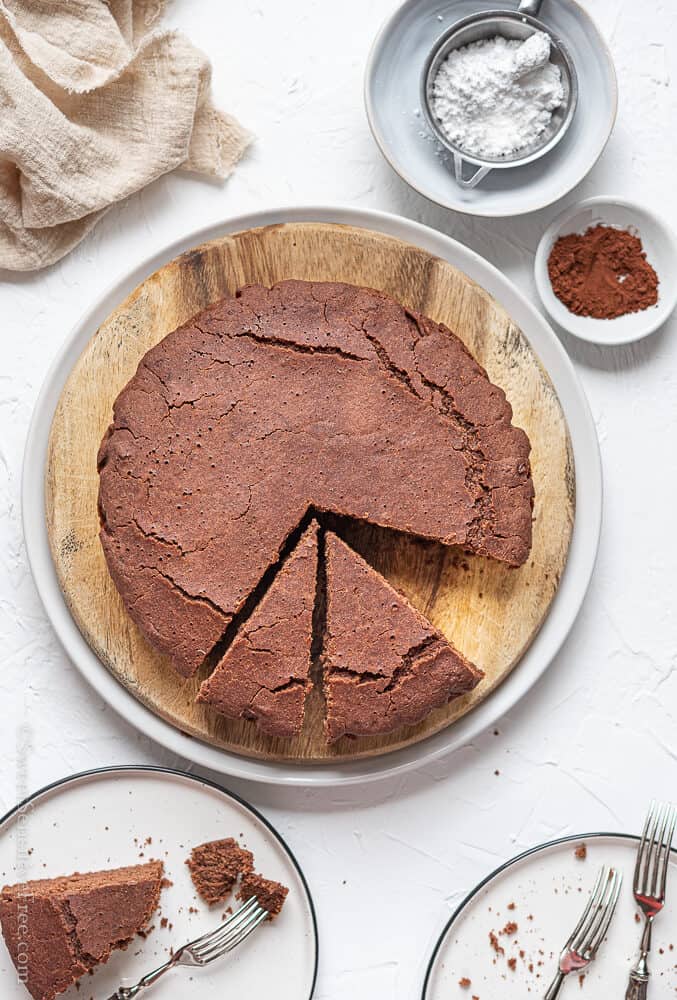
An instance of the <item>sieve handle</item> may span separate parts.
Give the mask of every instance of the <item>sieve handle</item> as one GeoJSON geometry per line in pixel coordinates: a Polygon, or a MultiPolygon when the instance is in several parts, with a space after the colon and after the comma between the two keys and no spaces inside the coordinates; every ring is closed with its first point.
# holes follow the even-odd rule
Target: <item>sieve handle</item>
{"type": "Polygon", "coordinates": [[[470,177],[465,177],[463,171],[465,161],[460,154],[454,152],[453,156],[455,173],[455,178],[460,187],[467,189],[474,188],[490,171],[492,167],[482,166],[478,167],[474,173],[470,177]]]}
{"type": "Polygon", "coordinates": [[[538,17],[542,3],[542,0],[523,0],[519,3],[518,12],[520,13],[529,15],[534,17],[538,17]]]}

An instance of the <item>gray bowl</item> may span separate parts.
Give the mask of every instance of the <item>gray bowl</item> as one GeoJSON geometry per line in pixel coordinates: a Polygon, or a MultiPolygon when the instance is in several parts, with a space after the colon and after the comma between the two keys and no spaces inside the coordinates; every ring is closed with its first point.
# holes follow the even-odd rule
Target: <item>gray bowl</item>
{"type": "Polygon", "coordinates": [[[574,63],[564,43],[539,19],[520,11],[493,10],[472,15],[455,23],[435,43],[424,65],[421,81],[421,105],[430,129],[439,142],[453,155],[456,179],[463,188],[474,187],[493,169],[503,169],[528,164],[545,155],[560,142],[572,121],[578,101],[578,82],[574,63]],[[535,142],[521,149],[511,156],[492,158],[474,156],[450,141],[442,129],[432,109],[433,85],[440,67],[451,51],[488,37],[500,35],[506,38],[524,41],[536,31],[543,31],[549,36],[551,43],[550,62],[559,67],[564,91],[564,102],[553,113],[549,126],[535,142]],[[463,169],[466,162],[479,168],[466,179],[463,169]]]}

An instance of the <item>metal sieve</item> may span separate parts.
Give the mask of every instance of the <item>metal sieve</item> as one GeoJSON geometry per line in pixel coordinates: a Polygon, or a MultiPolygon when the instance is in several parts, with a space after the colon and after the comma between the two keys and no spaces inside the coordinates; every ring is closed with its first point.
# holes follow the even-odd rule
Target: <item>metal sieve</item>
{"type": "Polygon", "coordinates": [[[491,170],[526,165],[545,155],[562,139],[572,121],[578,98],[578,85],[575,67],[565,45],[538,17],[542,0],[522,0],[517,10],[492,10],[471,15],[453,24],[436,42],[425,63],[421,84],[421,104],[430,129],[442,145],[452,153],[456,181],[463,188],[474,188],[491,170]],[[451,51],[483,39],[500,35],[506,38],[524,41],[538,29],[549,35],[551,46],[550,61],[559,67],[564,91],[564,102],[553,113],[549,126],[535,142],[512,155],[495,158],[474,156],[452,143],[442,130],[432,108],[433,85],[440,67],[451,51]],[[464,176],[465,163],[477,166],[477,170],[469,177],[464,176]]]}

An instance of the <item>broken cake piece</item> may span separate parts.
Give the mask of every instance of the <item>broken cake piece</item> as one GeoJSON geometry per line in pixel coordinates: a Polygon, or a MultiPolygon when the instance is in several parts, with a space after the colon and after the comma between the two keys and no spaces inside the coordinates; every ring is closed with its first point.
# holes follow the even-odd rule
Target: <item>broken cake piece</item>
{"type": "Polygon", "coordinates": [[[194,885],[201,898],[210,905],[222,902],[229,896],[238,878],[253,871],[253,856],[251,852],[241,847],[233,837],[207,842],[192,849],[190,858],[186,861],[194,885]]]}
{"type": "Polygon", "coordinates": [[[287,887],[278,882],[268,879],[257,873],[251,872],[243,875],[237,895],[244,903],[254,895],[262,907],[267,910],[271,920],[279,914],[283,906],[289,891],[287,887]]]}
{"type": "Polygon", "coordinates": [[[313,521],[285,562],[258,606],[240,629],[233,642],[211,675],[201,686],[197,700],[210,705],[215,711],[229,718],[246,718],[255,720],[260,731],[271,736],[291,738],[301,732],[306,697],[310,686],[312,627],[317,575],[317,524],[313,521]]]}
{"type": "Polygon", "coordinates": [[[484,674],[474,666],[397,591],[379,574],[332,532],[326,532],[326,627],[323,657],[323,678],[326,707],[325,730],[328,742],[332,743],[344,736],[364,736],[390,733],[401,726],[417,724],[433,709],[475,688],[484,674]]]}
{"type": "Polygon", "coordinates": [[[137,934],[146,932],[149,922],[158,905],[163,884],[163,862],[152,861],[145,864],[111,870],[32,881],[4,887],[0,893],[0,926],[11,957],[28,991],[35,1000],[52,1000],[98,966],[108,961],[114,949],[124,949],[137,934]]]}

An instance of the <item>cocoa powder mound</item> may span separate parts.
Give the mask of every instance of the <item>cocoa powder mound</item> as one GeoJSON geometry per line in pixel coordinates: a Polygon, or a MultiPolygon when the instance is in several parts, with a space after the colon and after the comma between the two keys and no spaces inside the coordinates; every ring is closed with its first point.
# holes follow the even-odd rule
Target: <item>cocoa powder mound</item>
{"type": "Polygon", "coordinates": [[[570,234],[560,237],[555,243],[548,258],[548,273],[554,293],[573,314],[600,319],[610,319],[651,307],[657,303],[659,280],[655,270],[648,261],[639,236],[628,231],[597,224],[582,234],[570,234]]]}

